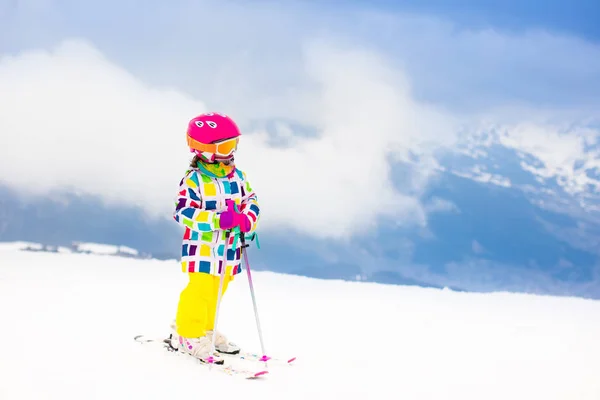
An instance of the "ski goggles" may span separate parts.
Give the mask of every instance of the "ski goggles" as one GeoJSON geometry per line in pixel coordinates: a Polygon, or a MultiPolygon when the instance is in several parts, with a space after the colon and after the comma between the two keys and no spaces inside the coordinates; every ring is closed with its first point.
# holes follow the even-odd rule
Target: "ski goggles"
{"type": "Polygon", "coordinates": [[[216,142],[208,144],[201,143],[195,140],[189,136],[187,136],[187,143],[190,148],[197,151],[203,152],[207,152],[222,156],[229,156],[233,151],[237,149],[239,138],[237,137],[216,142]]]}

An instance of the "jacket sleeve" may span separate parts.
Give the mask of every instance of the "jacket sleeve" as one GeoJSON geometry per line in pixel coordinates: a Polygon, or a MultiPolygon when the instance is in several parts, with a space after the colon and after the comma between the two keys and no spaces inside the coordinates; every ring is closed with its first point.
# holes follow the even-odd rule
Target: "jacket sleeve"
{"type": "Polygon", "coordinates": [[[252,227],[248,233],[252,233],[256,231],[258,223],[260,216],[260,208],[257,196],[253,190],[247,178],[246,174],[242,171],[242,189],[241,193],[242,197],[241,202],[241,206],[240,208],[241,212],[248,216],[252,222],[252,227]]]}
{"type": "Polygon", "coordinates": [[[190,170],[180,182],[178,195],[175,202],[175,210],[173,216],[176,222],[195,231],[204,232],[214,231],[220,229],[219,216],[219,212],[204,209],[202,200],[198,188],[200,184],[198,175],[196,171],[190,170]]]}

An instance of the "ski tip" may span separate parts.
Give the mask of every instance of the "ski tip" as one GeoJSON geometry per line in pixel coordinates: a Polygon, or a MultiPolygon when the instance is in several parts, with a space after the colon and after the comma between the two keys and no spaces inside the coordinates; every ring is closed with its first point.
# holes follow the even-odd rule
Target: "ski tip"
{"type": "Polygon", "coordinates": [[[296,359],[296,357],[294,357],[290,359],[286,362],[289,364],[293,363],[296,359]]]}
{"type": "Polygon", "coordinates": [[[268,374],[268,371],[261,371],[254,374],[247,378],[250,379],[255,379],[267,374],[268,374]]]}

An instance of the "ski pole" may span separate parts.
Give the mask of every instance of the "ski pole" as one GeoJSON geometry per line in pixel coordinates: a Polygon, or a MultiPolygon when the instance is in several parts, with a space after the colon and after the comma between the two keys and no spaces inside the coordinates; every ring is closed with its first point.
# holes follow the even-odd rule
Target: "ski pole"
{"type": "Polygon", "coordinates": [[[217,333],[217,325],[218,321],[222,290],[224,281],[224,277],[227,267],[227,254],[230,231],[226,229],[225,234],[225,239],[223,259],[222,266],[220,273],[220,282],[217,301],[217,305],[215,315],[215,320],[213,330],[211,350],[209,357],[207,360],[211,365],[214,361],[213,357],[215,350],[215,345],[217,333]]]}
{"type": "Polygon", "coordinates": [[[266,363],[270,358],[266,354],[262,333],[257,307],[255,295],[251,273],[250,265],[248,261],[248,255],[247,257],[245,238],[243,233],[241,236],[242,250],[247,272],[250,289],[254,310],[255,316],[261,348],[263,356],[259,361],[262,361],[266,363]]]}

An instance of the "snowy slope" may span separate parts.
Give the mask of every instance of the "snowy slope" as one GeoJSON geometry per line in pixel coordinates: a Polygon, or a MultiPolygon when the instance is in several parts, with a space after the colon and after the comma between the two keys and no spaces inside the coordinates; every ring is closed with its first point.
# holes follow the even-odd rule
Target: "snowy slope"
{"type": "MultiPolygon", "coordinates": [[[[165,332],[174,313],[179,293],[186,281],[177,263],[70,253],[21,252],[18,246],[0,246],[0,341],[6,345],[0,352],[0,400],[31,399],[339,399],[431,399],[492,400],[497,399],[600,400],[600,302],[571,298],[558,298],[511,294],[472,294],[433,289],[311,279],[264,272],[255,273],[254,279],[267,348],[270,355],[298,355],[298,365],[273,372],[263,381],[243,381],[214,372],[167,352],[150,350],[131,340],[136,333],[157,334],[165,332]]],[[[223,303],[220,327],[235,341],[249,349],[259,349],[246,273],[234,282],[223,303]]]]}

